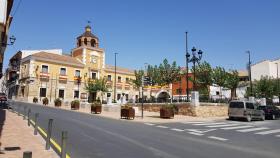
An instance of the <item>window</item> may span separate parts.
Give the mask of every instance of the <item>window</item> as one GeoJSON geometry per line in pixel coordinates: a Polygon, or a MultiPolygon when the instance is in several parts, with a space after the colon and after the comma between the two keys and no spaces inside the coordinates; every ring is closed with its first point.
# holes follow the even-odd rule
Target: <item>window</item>
{"type": "Polygon", "coordinates": [[[96,79],[97,77],[97,76],[96,72],[92,72],[92,79],[96,79]]]}
{"type": "Polygon", "coordinates": [[[75,75],[76,77],[80,77],[80,70],[75,70],[75,75]]]}
{"type": "Polygon", "coordinates": [[[80,91],[76,90],[74,92],[74,98],[79,98],[79,92],[80,91]]]}
{"type": "Polygon", "coordinates": [[[111,75],[108,75],[107,78],[108,81],[112,81],[111,75]]]}
{"type": "Polygon", "coordinates": [[[107,97],[111,97],[111,93],[107,93],[107,97]]]}
{"type": "Polygon", "coordinates": [[[121,97],[121,94],[117,94],[117,99],[118,101],[121,97]]]}
{"type": "Polygon", "coordinates": [[[87,38],[84,39],[84,44],[87,45],[87,38]]]}
{"type": "Polygon", "coordinates": [[[59,98],[65,99],[64,98],[64,89],[59,89],[59,98]]]}
{"type": "Polygon", "coordinates": [[[126,78],[126,83],[129,83],[129,78],[126,78]]]}
{"type": "Polygon", "coordinates": [[[128,94],[125,94],[126,97],[126,101],[128,101],[128,96],[129,98],[128,94]]]}
{"type": "Polygon", "coordinates": [[[121,82],[121,78],[122,77],[118,76],[118,82],[121,82]]]}
{"type": "Polygon", "coordinates": [[[48,73],[48,66],[46,65],[42,65],[42,72],[44,73],[48,73]]]}
{"type": "Polygon", "coordinates": [[[246,108],[249,109],[254,109],[254,104],[252,103],[246,103],[246,108]]]}
{"type": "Polygon", "coordinates": [[[66,75],[66,68],[60,68],[60,75],[66,75]]]}
{"type": "Polygon", "coordinates": [[[244,106],[243,102],[231,102],[229,106],[231,108],[244,108],[244,106]]]}
{"type": "Polygon", "coordinates": [[[96,46],[96,42],[93,38],[91,41],[91,46],[94,47],[96,46]]]}
{"type": "Polygon", "coordinates": [[[46,97],[47,89],[45,88],[40,88],[40,97],[46,97]]]}
{"type": "Polygon", "coordinates": [[[220,92],[218,91],[216,91],[216,95],[220,95],[220,92]]]}

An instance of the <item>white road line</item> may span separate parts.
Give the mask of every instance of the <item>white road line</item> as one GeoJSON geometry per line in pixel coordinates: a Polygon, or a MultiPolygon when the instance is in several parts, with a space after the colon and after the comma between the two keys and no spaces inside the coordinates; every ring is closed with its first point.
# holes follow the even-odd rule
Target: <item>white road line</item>
{"type": "Polygon", "coordinates": [[[155,127],[162,128],[170,128],[166,126],[157,125],[159,126],[157,126],[155,127]]]}
{"type": "Polygon", "coordinates": [[[247,132],[256,131],[270,129],[265,127],[264,127],[261,127],[257,128],[253,128],[240,130],[236,130],[239,132],[247,132]]]}
{"type": "Polygon", "coordinates": [[[193,124],[197,126],[210,125],[214,125],[227,124],[223,122],[218,122],[220,123],[203,123],[193,124]]]}
{"type": "Polygon", "coordinates": [[[236,126],[241,125],[239,124],[226,124],[224,125],[218,125],[206,126],[209,127],[214,128],[223,127],[236,126]]]}
{"type": "Polygon", "coordinates": [[[280,135],[276,135],[276,137],[280,137],[280,135]]]}
{"type": "Polygon", "coordinates": [[[193,124],[200,123],[204,123],[206,122],[196,121],[198,122],[195,121],[193,122],[182,122],[180,123],[187,124],[193,124]]]}
{"type": "Polygon", "coordinates": [[[221,138],[222,137],[209,136],[208,138],[222,141],[227,141],[229,139],[221,138]]]}
{"type": "Polygon", "coordinates": [[[182,129],[172,128],[171,130],[181,132],[185,131],[182,129]]]}
{"type": "Polygon", "coordinates": [[[280,129],[274,129],[276,130],[271,130],[262,132],[254,133],[256,134],[265,135],[275,133],[279,133],[280,131],[280,129]]]}
{"type": "Polygon", "coordinates": [[[200,136],[204,135],[205,134],[193,132],[187,132],[190,134],[200,136]]]}
{"type": "Polygon", "coordinates": [[[220,129],[228,130],[237,129],[248,128],[255,127],[253,126],[238,126],[236,127],[228,127],[222,128],[220,129]]]}
{"type": "Polygon", "coordinates": [[[156,124],[148,123],[143,123],[150,126],[154,126],[156,124]]]}

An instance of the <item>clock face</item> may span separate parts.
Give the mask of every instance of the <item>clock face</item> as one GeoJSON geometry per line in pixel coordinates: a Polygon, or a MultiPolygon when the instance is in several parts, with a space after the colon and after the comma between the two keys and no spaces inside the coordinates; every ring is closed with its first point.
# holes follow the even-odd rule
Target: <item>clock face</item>
{"type": "Polygon", "coordinates": [[[97,56],[92,55],[91,58],[91,63],[97,63],[97,56]]]}

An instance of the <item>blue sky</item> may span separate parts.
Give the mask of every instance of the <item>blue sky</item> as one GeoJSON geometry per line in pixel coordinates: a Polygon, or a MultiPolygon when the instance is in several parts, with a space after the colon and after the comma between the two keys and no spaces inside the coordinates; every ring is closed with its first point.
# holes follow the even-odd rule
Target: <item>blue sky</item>
{"type": "MultiPolygon", "coordinates": [[[[10,35],[14,35],[17,39],[15,45],[9,47],[6,51],[4,64],[7,65],[9,58],[19,50],[26,49],[43,49],[62,48],[64,53],[69,53],[75,47],[76,37],[83,33],[88,20],[92,22],[91,24],[94,34],[98,36],[100,40],[100,47],[105,49],[106,55],[106,64],[114,65],[114,52],[118,53],[118,65],[124,67],[136,69],[144,68],[144,63],[148,63],[153,65],[161,63],[165,57],[170,61],[175,61],[181,66],[185,66],[185,31],[189,31],[188,41],[190,50],[193,45],[204,52],[203,59],[209,62],[213,66],[222,66],[228,69],[245,69],[248,56],[245,51],[250,50],[252,54],[252,61],[257,62],[264,59],[274,59],[280,57],[280,22],[279,18],[280,14],[280,0],[97,0],[35,0],[23,0],[16,13],[10,31],[10,35]]],[[[14,14],[16,6],[20,0],[15,0],[12,14],[14,14]]]]}

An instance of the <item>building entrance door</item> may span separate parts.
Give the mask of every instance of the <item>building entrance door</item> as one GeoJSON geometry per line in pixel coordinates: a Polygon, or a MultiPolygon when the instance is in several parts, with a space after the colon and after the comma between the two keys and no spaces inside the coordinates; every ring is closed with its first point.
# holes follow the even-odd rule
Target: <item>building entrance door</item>
{"type": "Polygon", "coordinates": [[[90,103],[94,103],[92,102],[96,101],[96,92],[91,92],[93,93],[89,93],[88,103],[89,102],[90,103]]]}

